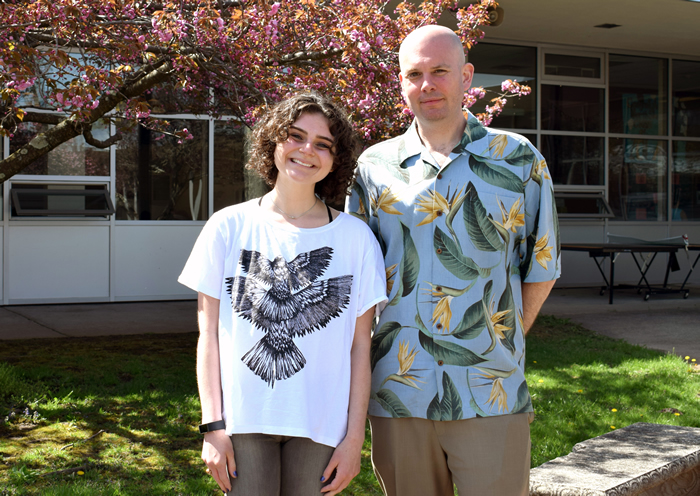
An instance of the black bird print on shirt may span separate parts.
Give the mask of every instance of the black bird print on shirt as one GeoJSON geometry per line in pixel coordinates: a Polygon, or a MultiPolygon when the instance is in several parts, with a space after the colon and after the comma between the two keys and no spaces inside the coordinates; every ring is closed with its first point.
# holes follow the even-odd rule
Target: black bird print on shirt
{"type": "Polygon", "coordinates": [[[349,275],[319,280],[332,260],[333,248],[325,247],[301,254],[289,263],[280,255],[271,261],[257,251],[241,250],[239,263],[247,276],[226,277],[228,292],[231,296],[233,309],[265,334],[241,359],[246,365],[273,388],[276,380],[283,380],[292,376],[304,367],[306,359],[292,340],[320,329],[337,316],[348,306],[353,275],[349,275]]]}

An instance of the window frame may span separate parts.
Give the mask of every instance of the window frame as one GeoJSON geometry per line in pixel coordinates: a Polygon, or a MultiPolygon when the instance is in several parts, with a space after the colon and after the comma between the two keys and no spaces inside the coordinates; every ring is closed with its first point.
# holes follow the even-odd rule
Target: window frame
{"type": "Polygon", "coordinates": [[[584,51],[547,48],[541,47],[538,63],[539,69],[538,74],[539,82],[543,84],[552,83],[552,84],[569,83],[576,83],[572,86],[599,85],[605,85],[607,80],[606,78],[607,72],[607,60],[606,53],[595,51],[584,51]],[[599,59],[600,65],[600,77],[594,78],[590,78],[571,76],[559,76],[546,74],[546,67],[545,62],[547,54],[577,57],[582,57],[599,59]]]}

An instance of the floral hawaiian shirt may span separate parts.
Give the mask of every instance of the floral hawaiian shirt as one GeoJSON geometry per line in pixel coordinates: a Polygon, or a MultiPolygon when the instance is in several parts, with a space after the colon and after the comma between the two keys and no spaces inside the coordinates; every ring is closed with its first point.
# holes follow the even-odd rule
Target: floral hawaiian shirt
{"type": "Polygon", "coordinates": [[[389,301],[373,334],[371,351],[372,381],[370,415],[389,417],[416,417],[437,420],[453,420],[533,411],[524,373],[525,349],[521,284],[555,280],[560,275],[559,232],[552,182],[544,158],[524,137],[484,127],[470,112],[462,139],[441,169],[419,139],[415,124],[403,135],[375,145],[364,152],[359,161],[358,178],[346,210],[370,224],[384,253],[389,301]]]}

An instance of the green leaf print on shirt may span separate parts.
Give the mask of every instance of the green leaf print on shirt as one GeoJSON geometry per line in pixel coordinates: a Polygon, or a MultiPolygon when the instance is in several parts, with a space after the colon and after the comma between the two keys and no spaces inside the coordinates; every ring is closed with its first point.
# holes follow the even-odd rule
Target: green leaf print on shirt
{"type": "Polygon", "coordinates": [[[479,275],[479,268],[471,258],[464,256],[462,252],[453,240],[442,231],[439,227],[435,226],[434,237],[434,247],[438,258],[445,268],[456,277],[463,280],[475,280],[479,275]]]}
{"type": "Polygon", "coordinates": [[[467,188],[467,201],[464,203],[463,216],[464,223],[470,238],[473,244],[478,250],[492,252],[504,250],[504,244],[494,223],[492,216],[488,214],[475,189],[471,181],[467,188]]]}
{"type": "Polygon", "coordinates": [[[478,119],[468,119],[466,127],[459,144],[453,149],[453,153],[462,153],[468,145],[486,137],[488,133],[487,129],[482,125],[478,119]]]}
{"type": "Polygon", "coordinates": [[[396,338],[403,327],[397,322],[386,322],[376,331],[372,337],[370,354],[371,360],[371,369],[373,370],[380,359],[387,355],[393,345],[396,338]]]}
{"type": "Polygon", "coordinates": [[[440,421],[461,420],[463,417],[462,403],[461,398],[453,382],[447,373],[443,372],[442,382],[443,388],[443,397],[441,401],[437,393],[427,408],[426,416],[429,420],[440,421]]]}
{"type": "Polygon", "coordinates": [[[517,148],[505,157],[502,159],[511,165],[514,166],[522,167],[531,163],[532,163],[535,158],[535,154],[527,143],[520,143],[517,148]]]}
{"type": "Polygon", "coordinates": [[[370,216],[369,207],[363,188],[356,182],[352,187],[353,193],[357,194],[359,206],[357,212],[350,212],[350,214],[362,220],[368,225],[370,216]]]}
{"type": "Polygon", "coordinates": [[[402,297],[409,295],[415,287],[420,269],[420,262],[418,252],[412,239],[410,229],[403,224],[403,222],[399,221],[402,229],[403,241],[403,252],[400,264],[400,272],[399,285],[396,293],[388,305],[396,305],[402,297]]]}
{"type": "Polygon", "coordinates": [[[512,290],[510,282],[510,264],[506,269],[506,287],[499,301],[498,307],[498,311],[503,317],[501,322],[502,326],[502,337],[501,342],[513,355],[515,352],[514,338],[516,333],[516,323],[515,304],[513,299],[512,290]]]}
{"type": "Polygon", "coordinates": [[[481,301],[477,301],[466,310],[461,321],[460,322],[450,335],[456,338],[465,340],[477,338],[486,327],[485,315],[483,305],[481,301]]]}
{"type": "Polygon", "coordinates": [[[388,389],[380,389],[379,391],[371,393],[371,398],[379,403],[385,411],[389,412],[393,418],[410,417],[412,416],[410,411],[402,402],[394,392],[388,389]]]}
{"type": "Polygon", "coordinates": [[[512,408],[510,413],[523,413],[532,411],[531,397],[528,390],[527,385],[525,381],[523,381],[518,388],[517,393],[516,401],[512,408]]]}
{"type": "Polygon", "coordinates": [[[507,169],[489,162],[482,162],[473,155],[469,157],[469,166],[475,174],[487,183],[497,187],[505,189],[519,194],[524,192],[523,180],[507,169]]]}
{"type": "Polygon", "coordinates": [[[444,340],[437,340],[428,336],[422,332],[419,332],[419,341],[421,345],[428,353],[434,357],[435,361],[440,362],[445,365],[470,366],[485,362],[487,359],[469,350],[450,341],[444,340]]]}

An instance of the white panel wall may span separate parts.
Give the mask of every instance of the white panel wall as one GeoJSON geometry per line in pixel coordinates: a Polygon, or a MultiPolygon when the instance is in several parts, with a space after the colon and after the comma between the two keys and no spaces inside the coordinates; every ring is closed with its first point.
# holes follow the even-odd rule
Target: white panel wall
{"type": "Polygon", "coordinates": [[[178,225],[155,225],[141,224],[139,225],[115,225],[114,230],[114,296],[116,300],[145,299],[159,299],[195,297],[195,293],[176,281],[204,224],[178,225]]]}
{"type": "Polygon", "coordinates": [[[7,228],[9,263],[7,269],[8,286],[5,290],[10,303],[34,302],[85,301],[107,300],[109,296],[109,226],[79,225],[45,226],[33,225],[13,225],[7,228]]]}

